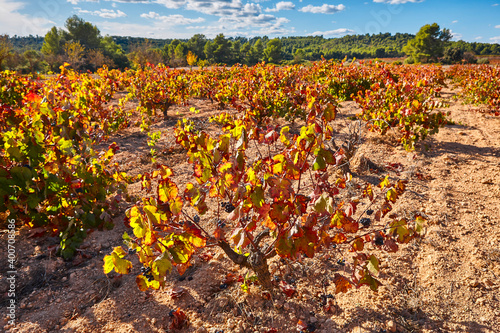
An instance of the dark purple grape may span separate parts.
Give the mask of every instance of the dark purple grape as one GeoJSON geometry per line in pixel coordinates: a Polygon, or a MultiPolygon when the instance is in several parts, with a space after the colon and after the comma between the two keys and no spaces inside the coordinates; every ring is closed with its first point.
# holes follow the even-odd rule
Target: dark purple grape
{"type": "Polygon", "coordinates": [[[362,218],[361,217],[360,222],[363,226],[364,227],[369,227],[371,223],[371,219],[369,218],[362,218]]]}

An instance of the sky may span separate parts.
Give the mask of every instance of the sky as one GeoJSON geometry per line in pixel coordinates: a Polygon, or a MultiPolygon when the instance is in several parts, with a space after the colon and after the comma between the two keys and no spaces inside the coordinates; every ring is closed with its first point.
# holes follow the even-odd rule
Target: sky
{"type": "Polygon", "coordinates": [[[470,42],[500,43],[500,0],[482,0],[474,1],[452,0],[337,0],[333,1],[315,0],[278,1],[272,0],[217,0],[213,1],[199,0],[0,0],[0,34],[24,36],[29,35],[44,35],[53,25],[63,29],[67,18],[75,14],[97,26],[103,35],[115,35],[154,38],[189,38],[195,34],[203,34],[211,39],[221,32],[227,37],[241,36],[245,37],[264,36],[270,37],[322,35],[326,38],[341,37],[349,34],[404,33],[416,34],[421,26],[437,22],[441,28],[447,28],[451,30],[455,40],[462,40],[470,42]]]}

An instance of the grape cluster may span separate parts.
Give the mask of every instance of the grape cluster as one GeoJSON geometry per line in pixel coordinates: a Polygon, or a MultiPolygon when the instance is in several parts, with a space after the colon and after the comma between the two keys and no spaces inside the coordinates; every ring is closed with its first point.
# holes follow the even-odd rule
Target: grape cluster
{"type": "Polygon", "coordinates": [[[193,218],[193,219],[195,223],[199,223],[200,222],[200,218],[199,215],[195,215],[193,218]]]}
{"type": "Polygon", "coordinates": [[[128,254],[132,255],[136,253],[138,251],[136,249],[130,248],[128,250],[128,254]]]}
{"type": "Polygon", "coordinates": [[[307,331],[310,332],[315,332],[317,328],[316,324],[314,323],[308,323],[307,326],[307,331]]]}
{"type": "Polygon", "coordinates": [[[141,267],[141,272],[146,278],[149,282],[153,281],[154,279],[153,275],[151,273],[151,267],[141,267]]]}
{"type": "Polygon", "coordinates": [[[337,262],[337,264],[341,266],[345,266],[345,259],[338,259],[337,262]]]}
{"type": "Polygon", "coordinates": [[[370,209],[366,211],[367,216],[368,215],[372,215],[374,211],[371,209],[370,209]]]}
{"type": "Polygon", "coordinates": [[[225,210],[225,212],[230,213],[233,211],[234,211],[235,207],[232,203],[228,202],[222,202],[221,205],[225,210]]]}
{"type": "Polygon", "coordinates": [[[375,245],[380,246],[384,245],[384,240],[383,236],[379,235],[376,236],[374,241],[375,245]]]}
{"type": "Polygon", "coordinates": [[[371,219],[369,218],[362,218],[361,217],[360,222],[363,226],[364,227],[369,227],[371,223],[371,219]]]}
{"type": "Polygon", "coordinates": [[[329,299],[333,299],[335,297],[331,294],[322,294],[321,296],[320,294],[321,304],[323,306],[325,306],[327,304],[327,300],[329,299]]]}

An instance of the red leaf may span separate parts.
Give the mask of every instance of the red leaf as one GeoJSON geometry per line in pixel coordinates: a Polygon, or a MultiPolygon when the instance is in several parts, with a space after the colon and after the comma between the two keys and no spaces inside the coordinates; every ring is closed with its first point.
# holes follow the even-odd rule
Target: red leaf
{"type": "Polygon", "coordinates": [[[284,292],[287,297],[291,297],[295,294],[296,290],[296,288],[292,285],[291,285],[284,281],[281,281],[280,285],[280,289],[284,292]]]}
{"type": "Polygon", "coordinates": [[[212,259],[213,257],[213,255],[209,252],[205,252],[207,253],[203,253],[199,254],[199,258],[204,261],[208,261],[212,259]]]}
{"type": "Polygon", "coordinates": [[[185,325],[187,321],[187,317],[184,312],[181,311],[179,307],[175,312],[171,312],[170,315],[172,317],[172,321],[170,325],[170,329],[180,329],[185,325]]]}
{"type": "Polygon", "coordinates": [[[297,324],[297,330],[299,331],[303,331],[307,330],[307,324],[301,320],[299,320],[297,324]]]}
{"type": "Polygon", "coordinates": [[[333,282],[335,283],[336,289],[335,293],[337,294],[341,292],[343,293],[347,292],[351,287],[352,289],[352,284],[346,278],[341,275],[337,273],[334,275],[333,282]]]}

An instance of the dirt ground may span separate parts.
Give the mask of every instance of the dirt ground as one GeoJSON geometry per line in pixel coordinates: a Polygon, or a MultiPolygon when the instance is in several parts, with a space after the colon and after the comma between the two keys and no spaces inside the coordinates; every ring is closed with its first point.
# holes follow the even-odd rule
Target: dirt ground
{"type": "MultiPolygon", "coordinates": [[[[457,125],[448,125],[437,134],[429,138],[413,152],[406,152],[391,138],[364,131],[362,143],[353,161],[354,183],[376,182],[388,173],[392,179],[408,179],[408,188],[395,210],[410,213],[421,212],[428,220],[426,237],[405,246],[395,254],[378,253],[382,269],[379,279],[384,284],[376,293],[366,287],[335,295],[332,279],[335,272],[349,269],[349,265],[341,266],[335,253],[324,253],[300,263],[287,263],[274,258],[270,266],[273,274],[295,285],[298,292],[291,298],[278,291],[272,299],[263,298],[257,286],[251,286],[250,293],[243,293],[238,282],[220,288],[229,273],[244,276],[246,272],[230,262],[218,248],[203,250],[204,256],[196,256],[193,264],[181,278],[175,270],[168,278],[166,290],[141,292],[134,281],[140,267],[135,259],[132,274],[120,277],[112,273],[107,276],[102,271],[103,257],[122,243],[121,236],[127,229],[123,224],[124,210],[132,204],[123,203],[120,214],[115,215],[115,228],[110,231],[96,231],[90,234],[73,261],[65,262],[52,253],[58,238],[38,234],[25,228],[18,230],[16,246],[18,264],[16,325],[10,326],[6,314],[7,285],[2,274],[2,319],[1,332],[169,332],[172,319],[171,311],[180,309],[187,315],[188,323],[180,332],[299,332],[299,320],[316,332],[500,332],[500,117],[492,117],[478,108],[465,105],[453,99],[454,91],[446,89],[442,96],[450,103],[451,118],[457,125]],[[329,309],[323,306],[321,295],[331,295],[329,309]],[[377,168],[362,168],[359,162],[368,160],[377,168]],[[401,163],[397,170],[387,166],[401,163]]],[[[208,102],[194,99],[189,107],[173,107],[168,120],[159,120],[150,129],[164,131],[158,146],[159,162],[169,165],[174,171],[178,185],[191,180],[192,166],[187,163],[185,152],[175,147],[172,129],[180,117],[191,117],[197,126],[213,134],[220,132],[220,128],[208,122],[208,116],[221,112],[208,102]],[[199,115],[188,112],[191,105],[200,111],[199,115]]],[[[132,175],[152,170],[146,136],[133,126],[109,139],[121,146],[116,158],[122,169],[132,175]]],[[[343,102],[336,125],[340,134],[358,109],[354,102],[343,102]]],[[[144,195],[138,182],[129,187],[130,194],[138,198],[144,195]]],[[[1,246],[0,265],[6,267],[6,246],[1,246]]],[[[1,233],[2,244],[6,244],[7,234],[1,233]]]]}

